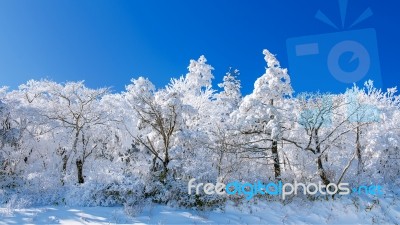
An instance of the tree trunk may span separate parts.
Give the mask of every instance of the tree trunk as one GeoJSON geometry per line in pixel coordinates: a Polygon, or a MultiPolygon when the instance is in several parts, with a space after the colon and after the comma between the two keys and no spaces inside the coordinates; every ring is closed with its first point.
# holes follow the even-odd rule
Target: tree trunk
{"type": "Polygon", "coordinates": [[[156,166],[157,158],[158,157],[154,156],[152,162],[152,172],[155,172],[157,170],[156,166]]]}
{"type": "Polygon", "coordinates": [[[169,160],[167,157],[166,161],[163,162],[163,169],[165,170],[163,170],[165,175],[167,175],[168,171],[168,168],[169,160]]]}
{"type": "Polygon", "coordinates": [[[318,132],[319,132],[319,129],[315,129],[314,133],[315,133],[314,139],[316,146],[316,154],[319,154],[317,160],[317,165],[318,173],[321,179],[324,184],[324,185],[328,185],[330,182],[324,168],[323,169],[322,159],[323,155],[321,153],[321,149],[318,132]]]}
{"type": "Polygon", "coordinates": [[[67,175],[66,174],[67,166],[68,158],[66,153],[64,153],[62,159],[62,168],[63,176],[67,175]]]}
{"type": "Polygon", "coordinates": [[[328,185],[330,182],[330,181],[327,176],[322,164],[322,155],[321,155],[319,156],[318,157],[317,162],[318,172],[320,177],[324,184],[324,185],[328,185]]]}
{"type": "Polygon", "coordinates": [[[223,152],[220,152],[218,163],[217,168],[218,166],[218,177],[220,177],[222,172],[222,164],[223,156],[224,156],[223,152]]]}
{"type": "Polygon", "coordinates": [[[274,162],[274,173],[275,179],[280,180],[281,172],[281,170],[279,161],[278,146],[278,142],[274,140],[272,143],[272,148],[271,148],[273,160],[274,162]]]}
{"type": "Polygon", "coordinates": [[[357,174],[359,174],[361,173],[363,169],[363,165],[361,153],[361,145],[360,141],[361,131],[359,126],[357,126],[356,137],[356,151],[358,162],[358,169],[357,174]]]}
{"type": "Polygon", "coordinates": [[[83,184],[84,183],[83,170],[83,161],[79,159],[77,160],[76,161],[77,170],[78,176],[78,182],[79,184],[83,184]]]}
{"type": "MultiPolygon", "coordinates": [[[[274,176],[276,180],[280,180],[281,172],[280,164],[279,161],[278,146],[278,142],[277,140],[273,140],[272,142],[272,146],[271,150],[274,163],[274,176]]],[[[274,102],[272,98],[270,101],[270,105],[273,106],[274,104],[274,102]]],[[[275,117],[275,115],[273,115],[272,114],[271,119],[274,119],[275,117]]]]}
{"type": "Polygon", "coordinates": [[[68,157],[67,156],[65,152],[62,158],[62,172],[61,183],[63,187],[65,184],[65,179],[67,168],[68,157]]]}
{"type": "Polygon", "coordinates": [[[165,144],[166,147],[165,148],[165,155],[163,165],[164,168],[163,169],[165,170],[163,171],[166,179],[168,171],[168,166],[170,161],[169,154],[169,143],[165,144]]]}

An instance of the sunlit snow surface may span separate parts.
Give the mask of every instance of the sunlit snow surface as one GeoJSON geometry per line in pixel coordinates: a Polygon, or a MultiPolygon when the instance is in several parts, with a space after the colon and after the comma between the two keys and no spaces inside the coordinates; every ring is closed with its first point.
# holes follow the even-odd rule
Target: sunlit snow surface
{"type": "Polygon", "coordinates": [[[398,196],[386,196],[377,200],[364,196],[360,201],[353,198],[343,198],[339,200],[331,201],[320,200],[318,201],[303,201],[299,199],[285,205],[277,202],[269,202],[260,200],[243,205],[235,206],[232,202],[227,204],[224,210],[204,211],[200,211],[184,209],[177,209],[165,206],[156,205],[148,206],[137,217],[130,217],[125,214],[122,207],[44,207],[21,209],[0,208],[0,225],[7,224],[63,224],[67,225],[78,224],[375,224],[400,224],[400,202],[398,196]]]}

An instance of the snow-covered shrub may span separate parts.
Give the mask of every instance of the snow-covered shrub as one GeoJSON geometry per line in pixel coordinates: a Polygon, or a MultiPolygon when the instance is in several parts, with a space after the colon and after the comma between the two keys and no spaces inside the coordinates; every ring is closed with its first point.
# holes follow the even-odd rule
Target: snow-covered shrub
{"type": "Polygon", "coordinates": [[[90,206],[111,206],[132,205],[136,204],[140,202],[144,199],[144,187],[140,180],[134,179],[134,177],[127,177],[123,180],[110,182],[101,182],[97,181],[87,182],[81,185],[71,185],[65,197],[67,205],[90,206]]]}

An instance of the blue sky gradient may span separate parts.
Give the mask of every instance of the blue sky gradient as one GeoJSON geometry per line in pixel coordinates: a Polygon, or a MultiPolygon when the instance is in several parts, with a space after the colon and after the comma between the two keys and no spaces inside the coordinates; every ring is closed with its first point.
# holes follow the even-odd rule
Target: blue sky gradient
{"type": "MultiPolygon", "coordinates": [[[[90,1],[66,0],[10,1],[0,0],[0,86],[6,85],[14,88],[30,79],[48,78],[59,82],[85,80],[88,87],[98,87],[111,86],[114,91],[122,91],[132,77],[147,76],[159,87],[166,85],[172,77],[178,77],[185,74],[190,59],[196,59],[203,53],[215,70],[215,87],[230,66],[241,70],[241,77],[244,94],[251,92],[255,80],[265,72],[265,62],[261,51],[265,48],[276,54],[283,67],[289,67],[289,73],[293,79],[293,87],[297,93],[304,91],[317,91],[307,85],[311,81],[302,74],[291,74],[287,55],[286,42],[288,38],[336,32],[338,31],[313,17],[319,9],[323,11],[335,24],[340,24],[340,14],[337,0],[321,0],[299,1],[286,0],[278,1],[267,0],[253,1],[224,0],[182,1],[175,0],[163,1],[142,1],[102,0],[90,1]]],[[[399,29],[400,14],[397,1],[359,0],[349,0],[346,22],[354,21],[366,8],[370,7],[374,15],[351,29],[376,28],[381,74],[384,87],[398,86],[400,79],[398,75],[399,29]]],[[[330,92],[342,91],[343,87],[332,86],[330,92]]]]}

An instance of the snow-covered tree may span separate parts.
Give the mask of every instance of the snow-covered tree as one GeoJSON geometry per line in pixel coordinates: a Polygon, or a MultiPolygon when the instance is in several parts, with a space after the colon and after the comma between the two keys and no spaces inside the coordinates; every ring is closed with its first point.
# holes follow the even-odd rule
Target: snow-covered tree
{"type": "Polygon", "coordinates": [[[211,82],[214,77],[212,73],[213,67],[211,67],[208,63],[207,65],[207,60],[203,54],[198,60],[190,60],[190,64],[188,67],[189,72],[186,75],[185,80],[185,84],[189,90],[190,91],[195,95],[199,95],[203,89],[211,88],[212,83],[211,82]]]}
{"type": "Polygon", "coordinates": [[[155,91],[154,85],[148,80],[141,77],[136,80],[132,80],[132,84],[127,87],[127,92],[125,97],[128,103],[132,108],[138,119],[138,134],[134,138],[135,141],[146,149],[152,156],[152,172],[160,172],[159,177],[164,182],[169,170],[169,163],[175,158],[173,152],[176,147],[176,141],[177,137],[184,127],[184,122],[182,116],[184,107],[181,101],[179,93],[163,90],[155,91]]]}
{"type": "Polygon", "coordinates": [[[108,92],[108,88],[96,89],[96,90],[87,88],[83,82],[69,82],[64,85],[49,81],[32,81],[21,87],[28,101],[34,104],[41,109],[41,115],[50,121],[56,122],[54,129],[60,128],[69,135],[70,141],[70,146],[61,146],[59,154],[62,156],[62,172],[66,175],[68,163],[74,161],[76,168],[78,183],[84,183],[84,172],[83,174],[84,165],[88,157],[92,155],[99,147],[95,140],[97,134],[93,134],[93,129],[104,129],[107,119],[107,115],[103,110],[98,107],[101,99],[108,92]]]}
{"type": "Polygon", "coordinates": [[[278,142],[281,138],[282,134],[282,116],[280,110],[286,98],[292,95],[292,90],[289,76],[286,69],[282,69],[276,57],[267,50],[264,50],[263,53],[268,66],[264,75],[258,78],[255,83],[253,92],[249,95],[245,96],[236,114],[237,122],[243,134],[252,136],[249,141],[251,143],[257,143],[248,147],[251,152],[257,153],[256,158],[272,158],[274,169],[274,178],[279,179],[281,175],[281,169],[278,148],[278,142]],[[267,149],[271,151],[271,154],[267,153],[267,149]]]}
{"type": "Polygon", "coordinates": [[[223,110],[223,115],[220,116],[224,117],[221,119],[226,119],[233,111],[237,109],[240,103],[241,99],[241,83],[238,77],[240,73],[238,69],[231,71],[231,69],[230,69],[223,78],[223,82],[217,85],[224,90],[220,91],[222,92],[216,94],[216,100],[219,105],[220,110],[223,110]]]}

